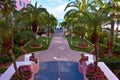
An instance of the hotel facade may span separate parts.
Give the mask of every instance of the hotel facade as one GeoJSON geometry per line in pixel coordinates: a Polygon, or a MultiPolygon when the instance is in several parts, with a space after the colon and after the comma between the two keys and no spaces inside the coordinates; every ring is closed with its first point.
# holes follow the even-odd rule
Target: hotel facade
{"type": "Polygon", "coordinates": [[[27,4],[31,4],[31,0],[15,0],[16,2],[16,10],[20,10],[22,8],[27,6],[27,4]]]}

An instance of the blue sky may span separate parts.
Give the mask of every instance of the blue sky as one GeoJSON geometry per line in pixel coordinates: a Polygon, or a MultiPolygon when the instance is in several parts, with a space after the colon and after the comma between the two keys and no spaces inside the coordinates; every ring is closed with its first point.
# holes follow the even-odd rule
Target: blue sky
{"type": "Polygon", "coordinates": [[[34,5],[36,1],[37,1],[38,5],[42,5],[42,7],[45,7],[49,13],[53,14],[58,20],[61,19],[63,19],[65,13],[64,10],[66,6],[69,2],[69,0],[35,0],[31,0],[31,3],[34,5]]]}

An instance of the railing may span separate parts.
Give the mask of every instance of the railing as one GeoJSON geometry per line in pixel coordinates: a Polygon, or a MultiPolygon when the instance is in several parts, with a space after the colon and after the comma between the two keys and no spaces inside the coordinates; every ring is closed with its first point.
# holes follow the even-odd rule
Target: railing
{"type": "Polygon", "coordinates": [[[98,65],[104,73],[108,80],[119,80],[112,71],[108,68],[104,62],[98,62],[98,65]]]}
{"type": "MultiPolygon", "coordinates": [[[[114,74],[106,65],[104,62],[98,62],[98,65],[104,73],[108,80],[119,80],[114,74]]],[[[35,70],[34,74],[35,73],[39,70],[39,61],[37,65],[35,65],[34,66],[33,61],[29,61],[29,56],[30,58],[31,54],[27,54],[27,56],[26,54],[24,59],[26,60],[21,62],[16,62],[17,66],[17,68],[21,65],[33,65],[31,67],[34,72],[35,70]],[[36,71],[36,69],[37,69],[37,70],[36,71]]],[[[14,75],[15,71],[13,65],[13,64],[0,76],[0,80],[10,80],[13,75],[14,75]]],[[[93,62],[93,55],[87,54],[85,55],[89,57],[87,64],[91,64],[89,63],[93,62]]],[[[34,76],[34,75],[33,74],[33,76],[34,76]]]]}
{"type": "MultiPolygon", "coordinates": [[[[104,73],[108,80],[119,80],[116,76],[107,66],[104,62],[98,62],[98,65],[104,73]]],[[[94,62],[94,55],[89,54],[85,54],[85,56],[89,56],[88,57],[87,65],[94,62]]]]}
{"type": "MultiPolygon", "coordinates": [[[[31,54],[26,54],[24,58],[24,61],[18,62],[16,62],[17,66],[18,69],[20,67],[18,66],[25,65],[31,65],[31,69],[33,73],[33,75],[32,79],[29,80],[33,80],[34,75],[37,71],[38,73],[39,67],[39,60],[37,64],[36,64],[32,61],[29,60],[29,56],[30,58],[31,54]]],[[[15,73],[15,70],[13,64],[11,64],[9,68],[0,76],[0,80],[10,80],[15,73]]]]}
{"type": "MultiPolygon", "coordinates": [[[[14,75],[15,71],[13,64],[11,64],[11,66],[0,76],[0,80],[10,80],[13,75],[14,75]]],[[[17,66],[17,68],[21,65],[31,65],[32,63],[32,61],[27,62],[29,61],[25,62],[24,61],[22,62],[16,62],[17,66]]]]}

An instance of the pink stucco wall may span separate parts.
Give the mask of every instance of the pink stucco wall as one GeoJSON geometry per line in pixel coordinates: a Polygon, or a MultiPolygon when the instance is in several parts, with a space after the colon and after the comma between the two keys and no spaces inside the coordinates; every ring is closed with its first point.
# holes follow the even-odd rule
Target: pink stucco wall
{"type": "Polygon", "coordinates": [[[19,10],[24,7],[26,7],[26,5],[31,3],[31,0],[15,0],[16,2],[16,9],[19,10]]]}

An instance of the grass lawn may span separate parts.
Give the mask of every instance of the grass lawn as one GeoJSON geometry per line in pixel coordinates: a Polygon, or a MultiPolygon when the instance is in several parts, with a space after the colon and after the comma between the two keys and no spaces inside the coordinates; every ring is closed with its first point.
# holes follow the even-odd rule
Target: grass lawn
{"type": "Polygon", "coordinates": [[[71,49],[79,51],[88,52],[88,53],[94,48],[92,44],[91,44],[86,40],[85,39],[85,43],[89,44],[90,47],[88,48],[78,48],[77,49],[76,44],[81,43],[81,41],[80,37],[75,37],[72,39],[73,43],[74,44],[70,44],[71,38],[69,37],[67,37],[68,42],[71,49]]]}
{"type": "Polygon", "coordinates": [[[48,38],[48,43],[47,45],[46,42],[47,39],[44,37],[39,37],[38,40],[39,44],[42,44],[42,48],[29,48],[29,45],[33,43],[31,42],[26,46],[24,48],[27,52],[28,53],[38,51],[49,49],[48,48],[51,41],[51,38],[48,38]]]}

